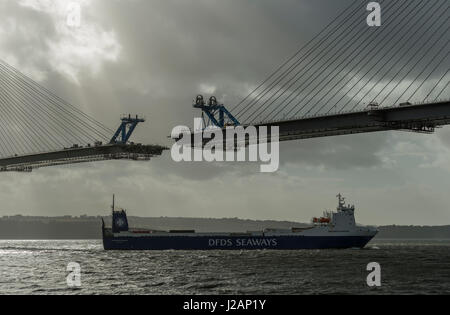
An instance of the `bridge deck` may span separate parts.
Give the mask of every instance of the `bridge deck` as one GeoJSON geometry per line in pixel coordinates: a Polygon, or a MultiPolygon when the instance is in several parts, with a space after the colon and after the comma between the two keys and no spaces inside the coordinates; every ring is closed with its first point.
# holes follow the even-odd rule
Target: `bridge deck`
{"type": "MultiPolygon", "coordinates": [[[[450,124],[450,101],[444,101],[435,103],[389,107],[376,108],[359,111],[304,118],[298,119],[260,123],[255,125],[259,131],[259,127],[267,126],[268,132],[269,137],[271,126],[279,126],[279,131],[280,141],[287,141],[292,140],[362,133],[393,130],[402,130],[414,132],[429,133],[434,132],[435,128],[445,125],[450,124]]],[[[195,143],[196,136],[194,133],[191,138],[191,145],[198,146],[199,144],[195,143]]],[[[207,139],[203,141],[203,145],[211,140],[207,139]]],[[[227,129],[222,129],[223,132],[227,129]]]]}
{"type": "Polygon", "coordinates": [[[404,106],[389,107],[337,114],[333,115],[320,116],[294,120],[278,121],[258,124],[256,127],[265,126],[279,126],[280,136],[280,141],[311,138],[371,132],[391,130],[401,130],[430,133],[437,127],[450,124],[450,101],[436,103],[404,106]]]}
{"type": "Polygon", "coordinates": [[[28,155],[11,157],[0,159],[0,172],[17,171],[29,172],[36,168],[58,165],[80,163],[107,160],[123,159],[136,160],[148,160],[152,157],[161,155],[166,148],[161,146],[155,145],[123,144],[109,144],[100,146],[76,148],[72,148],[59,151],[40,153],[28,155]]]}

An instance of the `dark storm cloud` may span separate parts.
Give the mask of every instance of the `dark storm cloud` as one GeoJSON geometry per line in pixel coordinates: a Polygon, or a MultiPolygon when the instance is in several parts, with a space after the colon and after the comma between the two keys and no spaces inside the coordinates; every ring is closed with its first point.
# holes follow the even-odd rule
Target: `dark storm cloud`
{"type": "Polygon", "coordinates": [[[286,1],[284,5],[270,1],[249,2],[241,1],[136,1],[131,3],[124,2],[100,3],[97,11],[109,13],[99,18],[106,24],[115,21],[114,26],[119,40],[123,47],[122,63],[114,65],[105,69],[108,80],[129,81],[128,91],[121,90],[117,95],[125,95],[124,100],[133,109],[141,108],[152,117],[155,125],[153,133],[158,135],[160,139],[167,134],[173,126],[184,123],[191,124],[193,116],[198,114],[191,107],[191,101],[200,90],[202,84],[214,87],[215,93],[223,101],[230,105],[235,103],[247,93],[248,89],[262,79],[317,29],[313,26],[324,24],[339,9],[338,5],[322,1],[313,7],[306,2],[286,1]],[[320,17],[313,20],[304,18],[307,13],[320,17]]]}
{"type": "MultiPolygon", "coordinates": [[[[242,115],[242,119],[252,121],[323,113],[345,109],[362,108],[372,101],[382,102],[382,105],[390,106],[409,100],[413,102],[422,101],[432,89],[445,70],[450,60],[445,54],[448,41],[445,30],[448,23],[445,12],[446,1],[423,2],[419,1],[384,1],[382,5],[382,28],[368,28],[365,22],[365,2],[361,2],[361,8],[357,16],[336,26],[348,31],[342,32],[338,31],[328,39],[322,42],[314,52],[305,56],[299,66],[275,87],[274,91],[287,90],[287,92],[264,95],[258,103],[253,105],[249,113],[242,115]]],[[[437,96],[437,92],[445,86],[445,79],[430,96],[431,101],[437,96]]]]}
{"type": "Polygon", "coordinates": [[[442,143],[443,143],[448,147],[450,148],[450,130],[448,128],[438,131],[438,136],[442,143]]]}
{"type": "Polygon", "coordinates": [[[355,169],[353,168],[380,166],[383,162],[378,153],[387,143],[387,133],[381,133],[379,134],[344,136],[340,138],[335,137],[302,141],[297,141],[290,143],[283,144],[282,147],[281,163],[303,164],[335,169],[355,169]]]}
{"type": "MultiPolygon", "coordinates": [[[[149,121],[148,126],[137,130],[137,140],[172,144],[166,139],[172,127],[178,124],[192,125],[192,118],[198,114],[191,107],[191,100],[199,91],[201,84],[214,86],[218,96],[233,104],[246,94],[248,87],[257,83],[294,50],[326,24],[348,1],[340,5],[329,1],[320,1],[313,6],[310,2],[284,1],[283,5],[270,1],[251,2],[235,1],[116,1],[112,2],[98,1],[86,14],[106,29],[113,29],[122,48],[119,61],[105,64],[100,74],[94,77],[86,71],[79,73],[83,95],[82,99],[72,92],[73,83],[61,79],[60,75],[50,72],[46,83],[75,103],[82,103],[83,107],[112,126],[116,124],[118,113],[133,112],[145,114],[149,121]]],[[[291,146],[282,146],[282,162],[288,161],[337,166],[345,164],[349,159],[340,153],[339,158],[332,159],[333,152],[327,150],[327,143],[340,140],[334,139],[291,146]]],[[[207,165],[191,164],[186,166],[167,167],[167,171],[174,171],[197,178],[218,176],[227,169],[207,165]]],[[[367,159],[357,164],[366,165],[379,162],[373,157],[374,151],[364,149],[359,152],[367,152],[367,159]]],[[[358,152],[358,141],[354,139],[349,155],[358,152]]],[[[54,40],[54,33],[49,33],[50,40],[54,40]]]]}
{"type": "MultiPolygon", "coordinates": [[[[247,0],[82,0],[82,27],[78,29],[65,29],[64,1],[4,0],[0,2],[0,54],[20,69],[112,128],[116,127],[120,115],[128,112],[146,115],[147,123],[138,128],[134,139],[138,142],[172,144],[167,137],[175,125],[192,126],[194,117],[200,114],[190,106],[197,93],[214,93],[228,106],[238,102],[282,62],[317,33],[351,1],[247,0]]],[[[333,204],[333,196],[339,191],[351,193],[368,207],[360,217],[373,223],[402,223],[405,213],[418,215],[407,222],[433,222],[421,210],[404,201],[419,188],[403,184],[419,180],[424,182],[423,205],[429,199],[440,205],[448,204],[444,197],[436,198],[446,183],[442,180],[437,183],[425,174],[414,176],[419,164],[408,160],[408,170],[403,169],[395,154],[404,154],[403,146],[396,147],[389,134],[383,133],[289,142],[281,145],[281,171],[275,174],[264,176],[259,173],[259,164],[174,163],[167,154],[146,164],[118,162],[92,164],[40,170],[30,176],[11,174],[2,176],[3,205],[0,213],[61,214],[103,213],[113,192],[121,192],[120,201],[138,215],[232,216],[305,220],[333,204]],[[398,210],[395,214],[369,205],[394,188],[399,196],[390,195],[389,199],[398,210]]],[[[433,144],[417,143],[417,151],[426,148],[431,156],[441,149],[433,144]]],[[[438,223],[449,218],[444,213],[436,213],[438,223]]],[[[402,135],[402,141],[409,144],[414,136],[402,135]]],[[[447,143],[447,131],[438,135],[447,143]]],[[[443,153],[442,162],[448,157],[443,153]]]]}

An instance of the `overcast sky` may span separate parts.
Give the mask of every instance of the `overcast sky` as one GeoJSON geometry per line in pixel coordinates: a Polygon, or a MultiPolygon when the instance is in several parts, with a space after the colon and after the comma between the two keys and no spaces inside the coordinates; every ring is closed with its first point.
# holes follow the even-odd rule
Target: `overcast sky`
{"type": "MultiPolygon", "coordinates": [[[[147,122],[137,130],[134,141],[172,145],[167,137],[174,126],[183,124],[191,126],[197,113],[190,104],[197,93],[214,93],[225,103],[242,99],[247,91],[267,76],[273,69],[316,34],[350,2],[339,0],[80,0],[82,17],[80,28],[71,28],[66,25],[68,0],[0,0],[0,57],[40,83],[113,129],[118,125],[120,114],[137,113],[147,116],[147,122]]],[[[152,216],[225,217],[306,221],[337,205],[335,195],[341,191],[357,208],[357,221],[366,224],[398,224],[439,225],[450,224],[450,129],[446,126],[433,135],[422,135],[399,132],[388,132],[289,142],[281,145],[281,167],[275,174],[259,174],[259,164],[244,164],[174,163],[168,153],[147,163],[118,161],[41,169],[29,174],[0,174],[0,215],[53,215],[108,214],[111,194],[116,193],[120,205],[128,209],[130,215],[152,216]]]]}

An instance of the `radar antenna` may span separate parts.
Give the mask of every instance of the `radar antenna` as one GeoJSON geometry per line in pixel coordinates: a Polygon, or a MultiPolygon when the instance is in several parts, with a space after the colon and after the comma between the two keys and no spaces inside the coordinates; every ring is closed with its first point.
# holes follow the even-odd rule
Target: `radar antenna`
{"type": "Polygon", "coordinates": [[[340,192],[336,197],[338,198],[338,205],[337,209],[338,211],[342,210],[345,206],[345,199],[340,192]]]}

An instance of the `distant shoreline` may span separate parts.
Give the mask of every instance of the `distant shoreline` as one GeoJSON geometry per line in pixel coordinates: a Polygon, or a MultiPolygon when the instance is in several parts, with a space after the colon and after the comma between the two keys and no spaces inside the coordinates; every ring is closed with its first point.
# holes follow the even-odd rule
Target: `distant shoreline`
{"type": "MultiPolygon", "coordinates": [[[[71,216],[56,217],[8,216],[0,219],[0,240],[78,240],[82,239],[91,240],[101,239],[101,220],[104,219],[106,224],[110,224],[111,217],[92,216],[70,217],[71,216]]],[[[258,231],[268,228],[283,228],[302,227],[308,224],[296,222],[264,220],[246,220],[235,218],[228,218],[216,219],[212,218],[140,217],[129,217],[130,226],[138,228],[150,228],[159,230],[182,229],[194,229],[199,232],[231,232],[258,231]]],[[[440,226],[406,226],[390,225],[378,227],[380,231],[375,240],[450,240],[450,225],[440,226]]]]}

